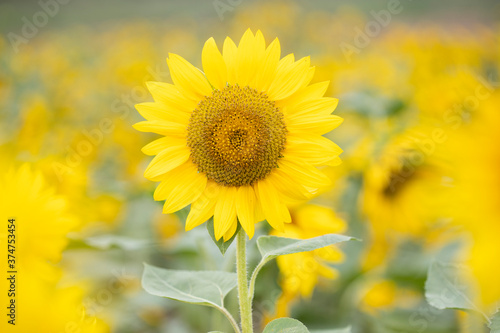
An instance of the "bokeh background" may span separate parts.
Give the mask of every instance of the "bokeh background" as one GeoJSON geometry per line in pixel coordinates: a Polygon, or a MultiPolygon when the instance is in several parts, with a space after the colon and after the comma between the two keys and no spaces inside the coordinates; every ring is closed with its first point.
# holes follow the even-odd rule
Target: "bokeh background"
{"type": "MultiPolygon", "coordinates": [[[[144,180],[143,172],[150,159],[140,149],[155,136],[137,132],[131,126],[141,120],[133,104],[151,100],[145,81],[171,81],[165,60],[169,52],[178,54],[200,67],[203,42],[213,36],[220,47],[226,35],[237,41],[247,28],[263,31],[267,43],[279,37],[284,54],[293,52],[298,58],[309,55],[316,68],[315,82],[331,80],[327,95],[340,98],[336,113],[346,121],[328,136],[343,148],[343,165],[327,170],[335,185],[308,204],[294,208],[287,235],[305,239],[334,231],[358,237],[363,240],[309,253],[285,256],[266,266],[258,281],[254,309],[257,328],[278,316],[294,316],[314,330],[351,326],[352,332],[488,332],[487,323],[499,306],[500,206],[500,2],[493,0],[421,1],[253,1],[249,0],[181,1],[56,0],[26,1],[0,1],[0,210],[2,222],[13,216],[18,220],[19,322],[16,328],[0,326],[8,332],[168,332],[183,333],[232,330],[224,318],[212,309],[187,305],[147,295],[140,286],[143,262],[170,268],[197,270],[234,270],[234,247],[223,257],[212,243],[203,225],[188,233],[183,230],[188,208],[171,215],[161,215],[161,202],[153,202],[154,183],[144,180]],[[454,277],[443,304],[459,295],[467,295],[469,311],[438,309],[426,294],[426,281],[440,269],[454,277]]],[[[236,293],[228,296],[228,307],[237,315],[236,293]]],[[[250,243],[251,265],[259,260],[254,241],[250,243]]],[[[7,226],[0,228],[0,244],[6,244],[7,226]]],[[[261,222],[258,235],[273,233],[261,222]]],[[[6,298],[7,283],[2,277],[2,303],[6,298]]]]}

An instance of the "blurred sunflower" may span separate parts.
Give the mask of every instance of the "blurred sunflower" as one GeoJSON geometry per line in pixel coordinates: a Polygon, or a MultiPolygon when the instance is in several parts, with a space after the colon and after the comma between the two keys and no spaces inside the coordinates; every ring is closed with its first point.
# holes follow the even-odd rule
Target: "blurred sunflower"
{"type": "Polygon", "coordinates": [[[147,85],[156,102],[137,104],[137,110],[147,120],[134,125],[137,130],[165,135],[142,148],[145,154],[156,156],[145,171],[145,177],[154,181],[161,181],[154,194],[155,200],[165,200],[163,213],[171,213],[191,204],[191,209],[186,222],[186,230],[190,230],[214,216],[215,238],[227,240],[232,237],[239,221],[250,238],[254,235],[254,223],[266,219],[273,228],[283,231],[284,222],[292,222],[287,205],[309,199],[317,189],[329,184],[329,179],[317,166],[338,164],[341,149],[322,135],[336,128],[343,120],[339,117],[331,114],[339,101],[334,98],[323,97],[329,82],[323,82],[310,85],[314,72],[308,56],[297,61],[291,53],[280,60],[280,44],[277,38],[267,48],[261,31],[254,34],[247,29],[238,46],[228,37],[220,54],[213,37],[206,42],[202,52],[203,73],[177,54],[170,54],[167,61],[174,84],[151,82],[147,85]]]}
{"type": "MultiPolygon", "coordinates": [[[[338,276],[338,272],[328,264],[337,263],[343,260],[343,254],[337,247],[331,246],[312,251],[282,256],[277,257],[277,261],[280,272],[282,293],[276,304],[276,317],[286,317],[290,315],[289,311],[292,304],[300,297],[309,298],[321,278],[334,279],[338,276]]],[[[289,238],[304,239],[315,237],[330,233],[340,233],[344,231],[346,227],[345,222],[341,219],[329,208],[311,204],[306,204],[291,210],[292,223],[286,226],[284,232],[273,231],[271,234],[289,238]]]]}
{"type": "Polygon", "coordinates": [[[448,156],[450,164],[454,166],[453,171],[454,186],[448,203],[452,208],[455,225],[459,226],[467,235],[469,242],[469,253],[467,263],[471,269],[478,288],[478,294],[476,299],[478,306],[487,312],[496,310],[500,296],[500,286],[497,275],[492,273],[491,263],[496,261],[500,250],[498,239],[500,231],[500,175],[498,171],[500,167],[500,151],[498,147],[500,136],[498,129],[500,125],[500,116],[497,111],[500,100],[500,94],[496,93],[487,100],[482,101],[480,108],[476,112],[472,122],[459,131],[450,134],[450,138],[446,145],[442,147],[448,156]],[[469,158],[463,159],[463,151],[470,151],[469,158]]]}
{"type": "Polygon", "coordinates": [[[56,283],[48,283],[39,279],[29,274],[18,275],[19,281],[19,288],[23,291],[18,293],[16,298],[19,315],[15,326],[10,325],[3,327],[4,321],[0,325],[0,327],[7,330],[2,332],[17,332],[21,333],[30,332],[48,333],[61,332],[102,333],[106,333],[110,332],[109,326],[102,320],[90,314],[83,304],[89,300],[85,298],[87,289],[85,287],[77,284],[62,286],[60,282],[56,283]]]}
{"type": "MultiPolygon", "coordinates": [[[[16,245],[19,269],[36,273],[39,277],[50,280],[58,279],[58,275],[52,264],[59,262],[62,253],[68,242],[66,235],[77,227],[79,221],[67,210],[67,202],[65,198],[56,194],[54,190],[46,181],[41,172],[35,170],[27,163],[18,168],[11,168],[1,173],[0,186],[2,190],[0,194],[0,216],[3,222],[13,217],[16,221],[16,231],[19,236],[20,240],[16,245]]],[[[7,239],[6,227],[0,231],[0,239],[7,239]]]]}
{"type": "Polygon", "coordinates": [[[366,278],[352,296],[353,300],[357,303],[360,309],[376,318],[380,318],[380,314],[386,313],[395,309],[410,309],[415,306],[418,305],[421,300],[421,296],[418,291],[408,287],[398,285],[394,280],[388,279],[378,276],[364,276],[366,278]]]}
{"type": "MultiPolygon", "coordinates": [[[[3,260],[0,267],[4,272],[14,270],[18,272],[16,282],[19,290],[12,299],[16,300],[17,311],[23,319],[19,319],[14,327],[3,320],[0,329],[16,332],[62,332],[69,328],[83,332],[93,332],[97,333],[109,331],[108,327],[97,318],[86,315],[83,303],[85,289],[77,285],[61,286],[62,268],[57,265],[68,242],[67,234],[79,226],[78,219],[69,211],[67,199],[56,192],[54,187],[50,186],[42,173],[33,166],[24,164],[19,167],[0,166],[0,219],[6,223],[8,219],[15,219],[15,248],[10,252],[15,258],[14,267],[7,268],[8,260],[3,260]]],[[[7,228],[0,228],[0,242],[5,244],[8,237],[7,228]]],[[[1,279],[0,286],[3,290],[9,290],[10,280],[1,279]]],[[[2,297],[2,304],[7,298],[7,292],[2,297]]],[[[10,160],[6,156],[2,156],[5,161],[10,160]]]]}
{"type": "Polygon", "coordinates": [[[421,149],[428,144],[427,134],[428,129],[424,126],[414,128],[392,138],[384,147],[365,172],[365,181],[362,202],[362,210],[370,222],[371,242],[365,257],[364,267],[369,269],[382,264],[401,242],[407,239],[417,239],[425,235],[427,240],[431,237],[430,231],[439,231],[438,219],[445,216],[446,198],[446,188],[443,178],[443,166],[435,150],[436,144],[432,143],[434,148],[421,149]]]}

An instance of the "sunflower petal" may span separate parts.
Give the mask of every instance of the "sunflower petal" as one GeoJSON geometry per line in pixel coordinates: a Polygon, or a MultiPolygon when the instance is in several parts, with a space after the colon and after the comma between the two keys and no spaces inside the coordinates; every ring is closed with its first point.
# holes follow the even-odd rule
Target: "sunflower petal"
{"type": "Polygon", "coordinates": [[[280,209],[281,207],[281,214],[282,218],[285,223],[291,223],[292,221],[290,213],[287,206],[283,203],[282,202],[280,209]]]}
{"type": "Polygon", "coordinates": [[[230,228],[225,234],[224,232],[223,239],[225,241],[227,241],[232,238],[237,229],[237,221],[233,222],[235,223],[232,223],[230,228]]]}
{"type": "Polygon", "coordinates": [[[191,100],[182,95],[176,87],[175,85],[168,83],[163,82],[147,81],[146,85],[148,89],[151,93],[153,97],[156,102],[161,102],[169,106],[185,112],[191,112],[196,106],[196,101],[191,100]]]}
{"type": "Polygon", "coordinates": [[[236,84],[236,72],[235,67],[236,69],[237,53],[237,47],[231,38],[227,37],[224,42],[223,47],[223,56],[225,63],[227,67],[227,79],[228,83],[232,84],[236,84]]]}
{"type": "Polygon", "coordinates": [[[342,149],[332,141],[322,136],[317,135],[315,136],[310,135],[306,137],[289,135],[287,139],[286,150],[282,153],[286,156],[292,159],[297,158],[305,160],[314,165],[329,165],[330,161],[338,157],[342,153],[342,149]]]}
{"type": "Polygon", "coordinates": [[[170,146],[162,151],[152,160],[147,168],[144,173],[145,178],[155,181],[161,176],[177,167],[187,161],[190,155],[189,147],[184,146],[170,146]]]}
{"type": "Polygon", "coordinates": [[[326,134],[339,126],[343,122],[343,118],[335,115],[304,115],[291,118],[287,117],[287,129],[291,132],[295,131],[299,132],[303,131],[304,132],[314,133],[320,135],[326,134]]]}
{"type": "Polygon", "coordinates": [[[180,124],[187,125],[189,121],[190,114],[179,110],[174,108],[171,108],[167,105],[161,102],[147,102],[145,103],[136,104],[135,106],[138,111],[145,119],[150,120],[155,120],[175,122],[180,124]]]}
{"type": "Polygon", "coordinates": [[[308,163],[302,160],[300,164],[286,158],[282,158],[278,163],[280,169],[298,182],[306,186],[314,187],[319,188],[330,185],[331,181],[327,176],[315,167],[308,163]]]}
{"type": "Polygon", "coordinates": [[[306,200],[310,199],[310,194],[307,189],[304,188],[303,185],[294,180],[285,173],[278,168],[277,168],[266,178],[280,193],[283,197],[283,201],[289,204],[296,204],[306,200]]]}
{"type": "Polygon", "coordinates": [[[295,106],[287,109],[287,119],[297,117],[311,115],[309,116],[322,115],[328,115],[332,113],[336,108],[338,104],[338,98],[323,97],[318,98],[310,99],[295,106]]]}
{"type": "Polygon", "coordinates": [[[199,70],[182,57],[175,54],[169,54],[167,61],[172,79],[177,89],[185,96],[197,102],[205,96],[209,96],[211,94],[212,90],[206,78],[200,70],[199,70]]]}
{"type": "Polygon", "coordinates": [[[208,181],[205,189],[198,199],[191,204],[191,208],[187,218],[186,223],[185,230],[189,231],[205,222],[214,215],[215,206],[218,198],[221,187],[212,181],[208,181]]]}
{"type": "Polygon", "coordinates": [[[247,29],[243,35],[238,46],[237,52],[236,67],[236,83],[242,86],[246,86],[250,81],[252,77],[255,73],[255,47],[255,38],[253,34],[250,29],[247,29]]]}
{"type": "Polygon", "coordinates": [[[279,195],[276,189],[266,179],[259,181],[256,185],[258,192],[258,200],[261,205],[264,214],[266,219],[271,226],[277,230],[283,232],[284,230],[284,223],[282,215],[280,208],[282,204],[279,199],[279,195]]]}
{"type": "Polygon", "coordinates": [[[157,188],[154,193],[154,199],[158,201],[162,200],[166,200],[164,205],[163,212],[164,214],[172,213],[181,209],[196,200],[202,193],[206,187],[207,179],[203,174],[198,173],[195,165],[191,162],[187,162],[172,170],[166,174],[157,188]]]}
{"type": "Polygon", "coordinates": [[[214,218],[214,228],[215,238],[218,240],[231,228],[232,224],[236,223],[236,214],[235,199],[237,188],[235,187],[223,187],[220,192],[220,195],[215,207],[214,218]]]}
{"type": "Polygon", "coordinates": [[[255,210],[255,218],[256,222],[259,222],[265,220],[265,216],[262,209],[262,205],[260,203],[258,199],[258,189],[256,185],[253,186],[255,197],[256,195],[255,210]]]}
{"type": "Polygon", "coordinates": [[[214,38],[210,38],[205,44],[202,53],[202,62],[204,71],[207,78],[211,85],[217,89],[221,90],[225,87],[227,80],[227,69],[226,64],[222,55],[217,47],[214,38]]]}
{"type": "Polygon", "coordinates": [[[265,40],[259,29],[254,37],[250,29],[247,30],[242,37],[238,46],[236,66],[236,81],[239,85],[244,86],[251,84],[249,83],[255,81],[255,77],[258,69],[262,67],[263,60],[265,56],[265,40]]]}
{"type": "Polygon", "coordinates": [[[302,87],[306,87],[312,80],[314,76],[315,72],[315,66],[313,66],[308,68],[306,76],[303,82],[302,83],[302,87]]]}
{"type": "Polygon", "coordinates": [[[256,76],[254,85],[257,90],[262,91],[267,91],[273,80],[275,75],[280,58],[281,50],[279,41],[277,38],[266,48],[262,67],[259,67],[256,76]]]}
{"type": "Polygon", "coordinates": [[[172,122],[156,120],[150,121],[144,121],[134,124],[133,127],[137,130],[143,132],[148,132],[155,133],[167,136],[175,136],[186,137],[186,126],[182,124],[172,122]]]}
{"type": "Polygon", "coordinates": [[[317,82],[319,83],[312,84],[302,89],[300,89],[295,93],[288,97],[282,100],[277,101],[276,105],[279,107],[293,108],[297,105],[301,103],[306,102],[312,99],[316,99],[324,96],[328,88],[330,81],[317,82]]]}
{"type": "Polygon", "coordinates": [[[309,69],[310,61],[310,57],[305,57],[296,62],[288,65],[288,60],[284,61],[286,57],[281,60],[275,77],[267,93],[271,100],[281,100],[291,95],[304,86],[309,77],[310,73],[309,69]]]}
{"type": "Polygon", "coordinates": [[[333,159],[326,164],[326,165],[331,166],[337,166],[341,164],[342,164],[342,160],[338,157],[337,157],[333,159]]]}
{"type": "Polygon", "coordinates": [[[255,220],[255,204],[256,200],[255,193],[253,187],[249,186],[243,186],[239,187],[235,198],[236,202],[236,208],[239,221],[241,225],[251,240],[254,234],[256,218],[255,220]]]}
{"type": "Polygon", "coordinates": [[[166,149],[171,146],[179,146],[186,145],[186,139],[181,137],[174,137],[166,136],[153,141],[143,147],[141,151],[145,154],[150,156],[159,154],[162,150],[166,149]]]}

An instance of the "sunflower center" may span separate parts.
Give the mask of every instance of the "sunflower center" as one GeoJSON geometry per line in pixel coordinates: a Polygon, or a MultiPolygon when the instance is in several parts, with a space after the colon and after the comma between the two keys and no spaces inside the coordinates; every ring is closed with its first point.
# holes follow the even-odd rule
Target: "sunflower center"
{"type": "Polygon", "coordinates": [[[286,142],[286,129],[282,113],[266,95],[248,87],[228,86],[221,90],[214,90],[212,95],[201,101],[191,115],[188,127],[188,145],[191,150],[192,161],[197,165],[198,171],[206,174],[208,178],[223,186],[239,186],[250,185],[259,180],[263,179],[276,167],[286,142]]]}
{"type": "MultiPolygon", "coordinates": [[[[385,197],[391,199],[397,197],[404,189],[408,184],[408,182],[415,180],[419,175],[419,168],[415,168],[414,164],[410,160],[408,156],[401,156],[402,161],[401,165],[391,170],[385,187],[384,187],[382,192],[385,197]]],[[[415,151],[408,151],[409,155],[415,151]]],[[[422,166],[419,167],[422,168],[422,166]]]]}

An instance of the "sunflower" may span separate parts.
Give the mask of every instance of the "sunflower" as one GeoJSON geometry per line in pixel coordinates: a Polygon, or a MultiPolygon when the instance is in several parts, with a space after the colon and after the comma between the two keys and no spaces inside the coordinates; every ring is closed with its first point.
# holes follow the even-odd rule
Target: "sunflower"
{"type": "Polygon", "coordinates": [[[498,146],[500,135],[498,128],[500,124],[500,116],[498,112],[498,103],[500,103],[500,94],[497,92],[488,99],[481,101],[481,105],[472,115],[471,122],[454,132],[450,132],[449,139],[442,149],[447,155],[450,165],[453,165],[452,177],[454,181],[449,201],[451,208],[454,225],[458,226],[466,235],[468,252],[463,258],[470,268],[475,280],[472,285],[477,285],[477,293],[474,300],[478,306],[486,312],[492,312],[497,309],[500,299],[500,286],[497,275],[492,273],[491,263],[497,260],[500,249],[498,238],[500,231],[500,176],[499,172],[500,164],[500,150],[498,146]],[[470,158],[463,160],[463,151],[470,151],[470,158]]]}
{"type": "Polygon", "coordinates": [[[426,139],[429,129],[425,126],[418,126],[409,129],[395,136],[383,146],[365,172],[364,179],[364,189],[361,202],[363,212],[370,222],[371,243],[367,250],[364,263],[366,270],[385,263],[389,255],[394,254],[399,244],[406,240],[415,240],[425,236],[427,241],[441,233],[440,219],[446,216],[447,187],[443,179],[443,168],[441,158],[437,152],[429,152],[422,150],[421,146],[425,144],[422,138],[426,139]]]}
{"type": "Polygon", "coordinates": [[[7,320],[0,322],[0,329],[4,332],[34,332],[43,333],[66,332],[95,333],[110,333],[110,328],[106,322],[91,313],[92,309],[90,310],[83,305],[90,302],[87,294],[89,287],[84,283],[69,282],[61,280],[52,282],[43,281],[32,274],[27,274],[23,275],[19,274],[18,279],[20,292],[16,295],[17,313],[20,314],[16,320],[16,326],[8,325],[7,320]],[[46,301],[50,298],[50,302],[46,301]]]}
{"type": "Polygon", "coordinates": [[[227,240],[233,236],[239,222],[250,238],[254,235],[254,223],[266,219],[273,228],[282,231],[286,222],[291,222],[288,205],[309,199],[319,188],[329,185],[329,178],[317,167],[323,165],[337,165],[340,161],[338,157],[343,150],[322,135],[341,125],[342,118],[331,114],[338,102],[336,98],[323,97],[329,82],[310,84],[315,72],[308,56],[296,61],[292,53],[280,59],[280,44],[278,38],[267,46],[261,31],[254,34],[247,29],[237,46],[229,37],[225,39],[221,53],[212,37],[205,43],[202,53],[203,72],[178,55],[170,54],[167,60],[173,84],[148,81],[147,85],[155,102],[138,104],[136,108],[146,120],[134,125],[137,130],[164,135],[142,148],[146,155],[156,155],[144,172],[147,179],[160,182],[154,193],[154,200],[165,200],[163,213],[171,213],[191,204],[190,212],[187,218],[185,229],[190,230],[206,221],[213,216],[215,237],[227,240]]]}
{"type": "MultiPolygon", "coordinates": [[[[57,194],[53,187],[49,185],[41,172],[28,164],[24,164],[19,167],[1,167],[0,187],[2,191],[0,195],[0,216],[3,222],[15,218],[15,229],[18,235],[16,243],[15,254],[19,259],[16,264],[20,266],[19,270],[34,272],[40,278],[53,281],[58,278],[58,270],[53,266],[62,258],[62,253],[68,242],[67,234],[75,229],[78,225],[78,219],[69,212],[66,198],[57,194]]],[[[8,235],[7,227],[0,231],[0,240],[6,240],[8,235]]]]}
{"type": "MultiPolygon", "coordinates": [[[[0,332],[62,332],[71,326],[73,331],[102,333],[110,331],[105,323],[93,316],[88,315],[83,304],[86,288],[79,283],[63,282],[64,269],[58,264],[68,243],[68,234],[79,226],[79,219],[70,212],[67,198],[56,191],[37,166],[25,163],[18,167],[14,165],[0,165],[0,217],[5,227],[0,228],[0,243],[7,244],[7,239],[16,241],[10,243],[9,254],[14,257],[14,263],[2,259],[0,268],[3,272],[16,271],[16,284],[19,290],[13,298],[6,295],[2,300],[16,299],[17,313],[21,314],[14,327],[5,320],[0,323],[0,332]],[[7,227],[7,220],[14,220],[14,232],[10,233],[7,227]]],[[[9,291],[10,281],[3,277],[0,281],[0,289],[9,291]]],[[[12,159],[8,154],[0,153],[2,160],[9,164],[12,159]]]]}

